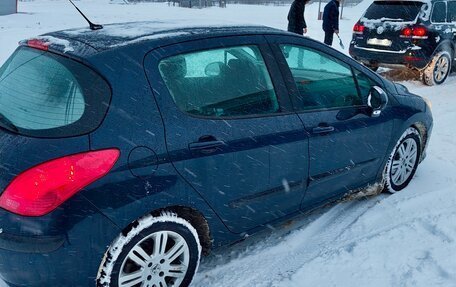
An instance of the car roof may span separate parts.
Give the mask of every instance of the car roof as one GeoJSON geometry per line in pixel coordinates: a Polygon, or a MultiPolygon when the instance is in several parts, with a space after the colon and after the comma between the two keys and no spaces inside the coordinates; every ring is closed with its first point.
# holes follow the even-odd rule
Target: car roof
{"type": "Polygon", "coordinates": [[[88,28],[83,28],[64,30],[45,34],[36,38],[46,41],[54,51],[81,56],[114,49],[134,45],[140,45],[147,41],[149,47],[153,49],[161,46],[165,43],[176,43],[205,38],[225,36],[271,34],[282,34],[288,32],[264,26],[240,25],[195,25],[191,26],[188,22],[180,22],[148,21],[146,22],[136,22],[109,24],[105,25],[103,29],[97,30],[91,30],[88,28]]]}

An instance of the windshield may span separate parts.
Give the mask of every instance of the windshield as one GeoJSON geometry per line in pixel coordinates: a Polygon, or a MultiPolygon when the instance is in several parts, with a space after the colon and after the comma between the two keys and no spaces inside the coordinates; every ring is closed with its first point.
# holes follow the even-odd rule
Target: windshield
{"type": "Polygon", "coordinates": [[[91,69],[75,61],[47,52],[23,47],[16,51],[0,70],[0,123],[4,128],[27,135],[49,137],[73,136],[86,133],[97,127],[103,118],[107,108],[103,102],[109,102],[110,96],[110,89],[107,83],[91,69]]]}
{"type": "Polygon", "coordinates": [[[376,1],[370,5],[365,14],[364,18],[371,20],[391,21],[406,22],[410,22],[415,20],[420,12],[421,8],[424,4],[423,2],[405,1],[376,1]]]}

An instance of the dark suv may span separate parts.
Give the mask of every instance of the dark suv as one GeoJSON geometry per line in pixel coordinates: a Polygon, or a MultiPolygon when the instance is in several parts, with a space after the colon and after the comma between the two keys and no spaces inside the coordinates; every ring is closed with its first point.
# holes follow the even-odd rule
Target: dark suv
{"type": "Polygon", "coordinates": [[[350,44],[349,52],[352,57],[374,70],[381,66],[389,66],[400,65],[419,70],[425,84],[430,85],[443,83],[451,72],[455,56],[456,34],[456,1],[406,1],[380,0],[372,3],[363,16],[355,25],[353,29],[353,38],[350,44]]]}
{"type": "Polygon", "coordinates": [[[218,27],[174,28],[174,23],[149,22],[106,25],[102,30],[77,29],[55,32],[24,42],[0,69],[0,276],[11,286],[116,286],[183,287],[190,284],[201,256],[214,248],[234,242],[265,227],[338,199],[349,193],[368,190],[370,195],[386,190],[395,192],[407,187],[422,159],[433,127],[429,104],[403,87],[386,80],[354,60],[324,44],[304,37],[265,27],[218,27]]]}

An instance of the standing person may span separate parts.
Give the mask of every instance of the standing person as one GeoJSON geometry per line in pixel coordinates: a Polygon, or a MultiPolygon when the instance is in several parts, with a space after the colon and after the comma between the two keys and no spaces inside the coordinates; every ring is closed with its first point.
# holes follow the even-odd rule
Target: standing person
{"type": "Polygon", "coordinates": [[[307,27],[306,22],[304,17],[305,5],[311,0],[294,0],[290,8],[288,15],[288,31],[294,33],[302,35],[306,33],[307,33],[307,27]]]}
{"type": "Polygon", "coordinates": [[[325,33],[324,43],[331,46],[333,41],[333,35],[334,33],[339,34],[339,12],[340,0],[330,0],[332,1],[328,2],[324,8],[323,17],[323,29],[325,33]]]}

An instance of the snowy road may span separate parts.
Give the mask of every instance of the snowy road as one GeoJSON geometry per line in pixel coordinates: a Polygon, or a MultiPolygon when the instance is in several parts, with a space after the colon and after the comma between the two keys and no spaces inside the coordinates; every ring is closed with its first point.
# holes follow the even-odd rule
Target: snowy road
{"type": "MultiPolygon", "coordinates": [[[[304,286],[456,286],[456,94],[456,76],[452,75],[444,85],[436,87],[427,87],[416,81],[403,82],[413,92],[428,98],[432,101],[435,122],[427,159],[422,163],[409,187],[394,196],[383,195],[370,199],[341,203],[298,218],[279,227],[248,238],[245,242],[217,251],[203,261],[193,286],[241,287],[246,286],[275,286],[279,287],[304,286]]],[[[265,7],[234,5],[224,9],[214,8],[202,10],[193,10],[169,7],[165,4],[107,5],[108,0],[81,0],[79,4],[95,22],[105,23],[163,19],[170,20],[181,19],[217,21],[221,24],[236,22],[261,24],[281,28],[286,27],[286,16],[288,7],[265,7]]],[[[0,64],[14,50],[19,40],[50,31],[83,26],[84,22],[65,1],[37,0],[33,2],[21,2],[19,6],[20,14],[0,17],[0,64]]],[[[344,18],[341,22],[341,35],[347,47],[350,40],[352,27],[369,3],[363,3],[354,8],[344,8],[344,18]]],[[[322,40],[321,22],[316,20],[318,4],[307,7],[306,14],[310,37],[322,40]]]]}

